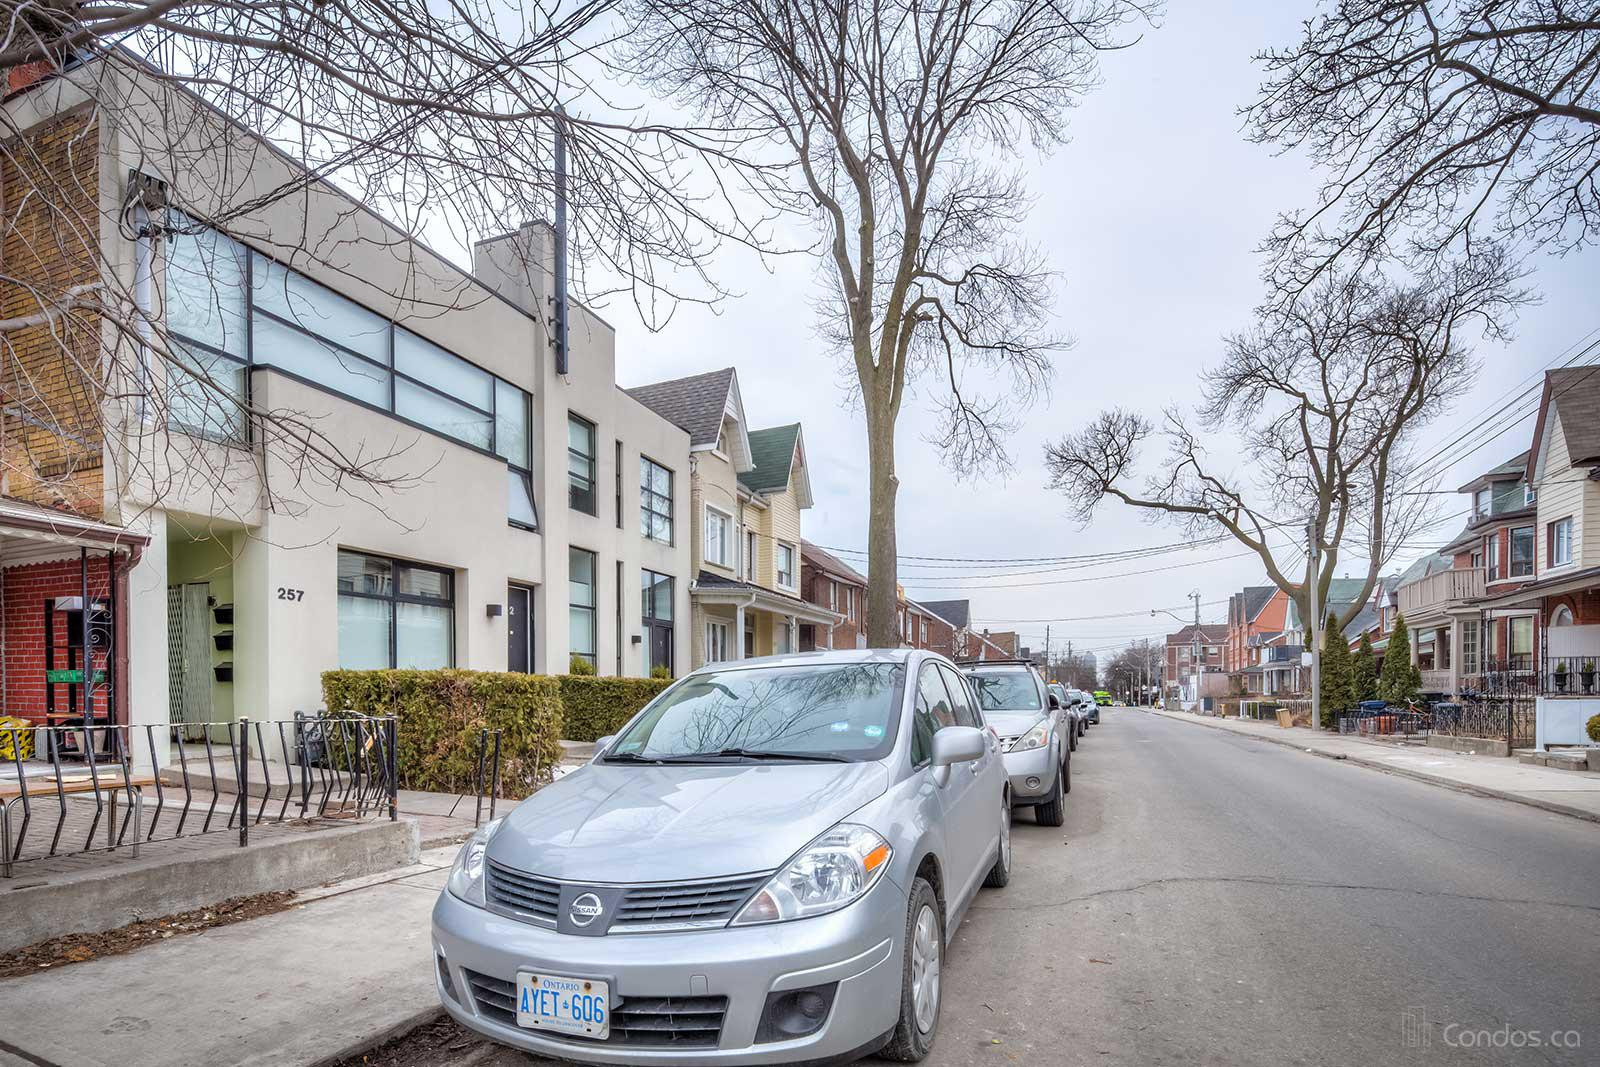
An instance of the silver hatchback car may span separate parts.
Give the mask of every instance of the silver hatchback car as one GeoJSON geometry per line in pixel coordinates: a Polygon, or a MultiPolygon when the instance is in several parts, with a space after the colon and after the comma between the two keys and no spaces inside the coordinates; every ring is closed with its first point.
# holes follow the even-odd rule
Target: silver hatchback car
{"type": "Polygon", "coordinates": [[[601,747],[593,762],[546,787],[466,842],[432,913],[435,977],[442,1004],[458,1022],[501,1043],[564,1059],[610,1064],[776,1064],[880,1054],[910,1062],[928,1055],[938,1028],[944,948],[981,885],[1004,886],[1011,870],[1010,787],[995,733],[985,728],[966,679],[950,661],[918,649],[818,653],[711,664],[674,683],[601,747]]]}

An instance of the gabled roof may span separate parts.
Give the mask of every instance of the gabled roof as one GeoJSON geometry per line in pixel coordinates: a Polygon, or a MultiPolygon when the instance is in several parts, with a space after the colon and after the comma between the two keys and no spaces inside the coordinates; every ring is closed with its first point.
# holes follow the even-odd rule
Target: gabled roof
{"type": "Polygon", "coordinates": [[[1498,481],[1519,480],[1525,478],[1531,450],[1523,453],[1478,476],[1462,486],[1456,492],[1469,493],[1492,482],[1498,481]]]}
{"type": "Polygon", "coordinates": [[[945,620],[958,629],[968,628],[970,624],[970,601],[965,599],[922,602],[924,607],[945,620]]]}
{"type": "Polygon", "coordinates": [[[1551,408],[1555,409],[1565,438],[1571,466],[1600,464],[1600,363],[1550,371],[1546,373],[1533,440],[1534,446],[1525,469],[1527,478],[1532,481],[1539,476],[1537,465],[1544,451],[1542,444],[1551,408]]]}
{"type": "Polygon", "coordinates": [[[738,473],[740,485],[751,492],[780,492],[790,487],[792,478],[801,507],[810,507],[812,503],[808,475],[805,469],[803,440],[800,423],[796,423],[748,432],[753,466],[738,473]]]}
{"type": "Polygon", "coordinates": [[[1278,590],[1275,585],[1245,587],[1239,595],[1243,598],[1244,612],[1244,619],[1246,623],[1253,622],[1265,608],[1278,590]]]}
{"type": "MultiPolygon", "coordinates": [[[[1198,627],[1201,644],[1218,644],[1226,642],[1228,629],[1227,624],[1202,624],[1198,627]]],[[[1195,623],[1185,624],[1179,631],[1166,635],[1166,643],[1170,646],[1187,646],[1193,644],[1196,630],[1195,623]]]]}
{"type": "Polygon", "coordinates": [[[742,472],[751,466],[750,444],[735,370],[731,367],[696,375],[639,386],[625,390],[630,396],[688,432],[691,439],[691,451],[717,448],[724,416],[732,416],[740,428],[736,439],[731,444],[735,469],[742,472]]]}
{"type": "Polygon", "coordinates": [[[861,574],[835,556],[810,542],[802,540],[802,562],[811,564],[833,576],[864,587],[868,580],[861,574]]]}

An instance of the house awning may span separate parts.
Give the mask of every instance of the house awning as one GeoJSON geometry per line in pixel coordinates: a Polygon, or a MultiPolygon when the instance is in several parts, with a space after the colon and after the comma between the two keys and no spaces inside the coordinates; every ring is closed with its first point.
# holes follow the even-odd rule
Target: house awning
{"type": "Polygon", "coordinates": [[[691,587],[691,598],[703,604],[737,606],[793,617],[800,622],[830,626],[843,623],[844,616],[803,600],[753,583],[729,579],[702,571],[691,587]]]}
{"type": "Polygon", "coordinates": [[[1477,601],[1474,606],[1483,609],[1526,608],[1537,608],[1541,606],[1541,598],[1600,587],[1600,567],[1591,567],[1568,574],[1551,576],[1528,584],[1510,593],[1477,601]]]}
{"type": "Polygon", "coordinates": [[[120,527],[13,499],[0,499],[0,559],[9,564],[62,557],[64,549],[85,548],[101,552],[112,551],[127,554],[143,548],[150,541],[149,536],[120,527]]]}

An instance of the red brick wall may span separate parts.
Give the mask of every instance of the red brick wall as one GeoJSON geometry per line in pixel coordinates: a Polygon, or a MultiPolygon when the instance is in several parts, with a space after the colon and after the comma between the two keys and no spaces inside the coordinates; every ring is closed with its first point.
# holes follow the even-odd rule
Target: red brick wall
{"type": "MultiPolygon", "coordinates": [[[[43,604],[47,598],[81,595],[79,560],[69,560],[13,566],[0,571],[0,654],[3,658],[4,713],[42,720],[46,706],[46,699],[43,604]]],[[[103,557],[88,560],[90,598],[110,598],[106,561],[103,557]]],[[[66,642],[66,615],[57,612],[55,640],[59,650],[66,642]]],[[[67,710],[68,686],[56,686],[57,711],[67,710]]],[[[96,707],[103,710],[105,695],[103,687],[96,695],[96,707]]],[[[105,670],[105,656],[96,656],[96,669],[105,670]]],[[[66,667],[64,652],[58,651],[58,667],[66,667]]]]}
{"type": "MultiPolygon", "coordinates": [[[[801,595],[806,602],[831,610],[833,602],[830,598],[830,585],[838,584],[837,602],[839,614],[847,617],[832,629],[832,647],[836,649],[856,649],[857,635],[865,633],[865,588],[855,587],[855,620],[849,619],[846,608],[846,591],[850,585],[835,578],[813,565],[803,563],[801,595]]],[[[827,626],[818,625],[815,629],[816,647],[826,647],[827,626]]]]}

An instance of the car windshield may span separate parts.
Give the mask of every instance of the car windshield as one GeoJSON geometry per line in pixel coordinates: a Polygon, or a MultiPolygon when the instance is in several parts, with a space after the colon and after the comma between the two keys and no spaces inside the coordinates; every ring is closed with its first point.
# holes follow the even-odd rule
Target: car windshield
{"type": "Polygon", "coordinates": [[[976,690],[980,706],[984,710],[1041,710],[1041,700],[1031,672],[1025,668],[974,671],[970,676],[976,690]]]}
{"type": "Polygon", "coordinates": [[[719,670],[693,675],[661,696],[607,749],[606,761],[772,758],[863,760],[881,758],[892,741],[903,667],[893,663],[871,662],[719,670]]]}

